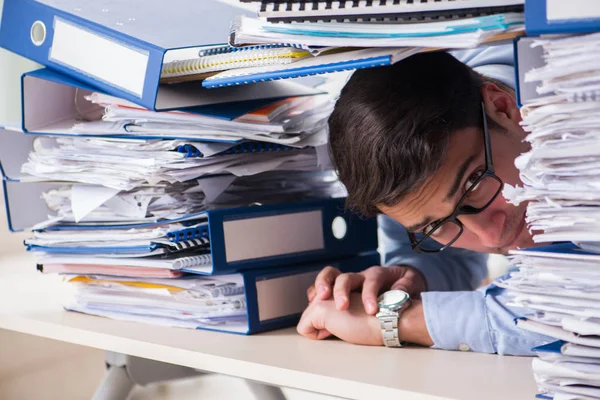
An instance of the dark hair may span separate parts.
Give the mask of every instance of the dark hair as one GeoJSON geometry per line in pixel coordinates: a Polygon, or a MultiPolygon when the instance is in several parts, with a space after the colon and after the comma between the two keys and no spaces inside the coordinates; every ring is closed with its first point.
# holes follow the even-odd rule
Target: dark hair
{"type": "Polygon", "coordinates": [[[396,204],[409,192],[418,188],[439,169],[444,158],[451,133],[467,127],[482,127],[481,102],[481,85],[488,80],[446,52],[429,52],[414,55],[391,66],[356,71],[344,88],[329,119],[331,157],[341,180],[348,190],[347,206],[363,215],[372,216],[379,212],[378,205],[391,206],[396,204]]]}

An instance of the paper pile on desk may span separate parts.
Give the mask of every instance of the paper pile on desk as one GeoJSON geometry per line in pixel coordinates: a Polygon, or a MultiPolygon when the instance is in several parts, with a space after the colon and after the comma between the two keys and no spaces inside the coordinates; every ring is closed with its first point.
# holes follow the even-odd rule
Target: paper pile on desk
{"type": "Polygon", "coordinates": [[[122,277],[95,275],[68,275],[64,276],[67,285],[71,286],[71,299],[64,305],[67,310],[106,317],[113,319],[162,325],[195,329],[209,327],[215,329],[246,330],[248,323],[244,286],[242,276],[238,274],[213,277],[183,276],[168,278],[137,277],[133,276],[122,277]]]}
{"type": "Polygon", "coordinates": [[[600,78],[597,67],[600,57],[595,49],[600,48],[600,34],[534,41],[533,46],[543,46],[547,64],[543,67],[526,72],[525,77],[527,81],[543,80],[537,91],[548,95],[532,101],[522,107],[523,120],[522,125],[529,134],[526,139],[531,143],[532,150],[519,157],[515,162],[520,171],[525,187],[507,195],[513,202],[534,201],[528,206],[527,220],[532,230],[541,232],[534,235],[535,242],[571,241],[584,242],[600,242],[600,130],[599,126],[600,98],[595,95],[600,88],[600,78]]]}
{"type": "Polygon", "coordinates": [[[508,289],[514,299],[507,305],[530,308],[534,313],[516,321],[517,325],[521,328],[560,339],[562,341],[534,349],[541,358],[533,361],[533,371],[541,393],[547,398],[600,399],[600,254],[587,252],[571,244],[562,244],[513,252],[515,256],[511,263],[520,270],[512,273],[510,278],[498,284],[508,289]]]}
{"type": "Polygon", "coordinates": [[[332,171],[289,174],[283,170],[240,178],[225,176],[210,177],[193,183],[159,186],[144,186],[131,191],[121,191],[107,187],[75,184],[52,190],[43,195],[49,208],[55,212],[44,222],[33,228],[32,237],[26,240],[27,249],[39,254],[39,264],[111,264],[121,266],[145,266],[175,269],[198,269],[211,264],[205,210],[225,207],[229,208],[247,206],[254,203],[267,204],[299,201],[320,198],[341,197],[346,193],[332,171]]]}
{"type": "Polygon", "coordinates": [[[533,309],[533,314],[516,321],[519,327],[559,339],[563,342],[535,349],[541,358],[533,361],[533,370],[542,397],[558,399],[600,399],[600,144],[599,114],[600,108],[598,93],[600,78],[598,66],[600,42],[599,34],[535,40],[532,46],[543,46],[546,65],[525,73],[525,81],[541,81],[536,91],[544,96],[526,103],[522,109],[524,129],[529,133],[525,140],[531,143],[531,150],[514,161],[520,172],[523,188],[505,187],[505,196],[514,203],[528,201],[527,221],[537,243],[564,241],[568,243],[512,252],[516,256],[511,263],[520,269],[499,285],[508,289],[513,305],[533,309]]]}

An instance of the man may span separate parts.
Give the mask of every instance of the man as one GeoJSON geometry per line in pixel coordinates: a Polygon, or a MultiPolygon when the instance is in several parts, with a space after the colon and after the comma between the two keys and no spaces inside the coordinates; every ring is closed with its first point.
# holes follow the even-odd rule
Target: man
{"type": "Polygon", "coordinates": [[[531,347],[547,342],[550,338],[519,330],[513,321],[520,313],[505,305],[506,298],[501,289],[493,285],[473,292],[487,275],[487,253],[505,254],[509,250],[534,244],[525,222],[526,204],[514,206],[506,202],[501,193],[503,184],[520,185],[519,174],[513,160],[528,149],[513,88],[514,77],[512,48],[508,45],[452,54],[436,52],[415,55],[392,66],[355,72],[343,90],[330,119],[330,151],[341,181],[348,188],[348,206],[365,215],[385,214],[380,218],[386,267],[372,267],[359,274],[343,274],[332,268],[323,269],[308,292],[310,303],[297,327],[300,334],[313,339],[322,339],[332,335],[356,344],[383,345],[380,323],[376,316],[378,294],[390,289],[403,289],[414,299],[399,318],[397,332],[401,341],[444,349],[520,355],[531,354],[531,347]]]}

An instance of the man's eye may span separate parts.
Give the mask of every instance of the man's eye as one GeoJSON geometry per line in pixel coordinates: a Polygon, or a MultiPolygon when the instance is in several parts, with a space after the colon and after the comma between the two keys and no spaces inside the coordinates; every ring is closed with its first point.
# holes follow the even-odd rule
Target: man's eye
{"type": "Polygon", "coordinates": [[[471,186],[473,186],[482,174],[483,173],[481,170],[470,175],[466,182],[465,183],[465,191],[468,190],[472,187],[472,188],[471,191],[475,191],[479,188],[481,181],[477,183],[474,187],[471,186]]]}
{"type": "MultiPolygon", "coordinates": [[[[431,234],[434,228],[439,222],[441,220],[436,220],[431,223],[423,228],[423,232],[426,236],[427,235],[431,234]]],[[[435,232],[435,234],[438,234],[439,228],[438,231],[435,232]]]]}

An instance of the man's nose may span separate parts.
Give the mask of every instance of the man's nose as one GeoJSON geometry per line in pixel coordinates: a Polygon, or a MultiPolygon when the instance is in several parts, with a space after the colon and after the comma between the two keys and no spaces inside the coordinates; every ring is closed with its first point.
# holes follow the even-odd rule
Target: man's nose
{"type": "Polygon", "coordinates": [[[493,248],[500,247],[502,244],[504,227],[506,218],[506,214],[498,210],[488,209],[480,213],[471,215],[461,215],[459,218],[463,225],[464,229],[469,231],[477,236],[481,244],[486,247],[493,248]]]}

